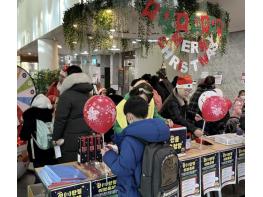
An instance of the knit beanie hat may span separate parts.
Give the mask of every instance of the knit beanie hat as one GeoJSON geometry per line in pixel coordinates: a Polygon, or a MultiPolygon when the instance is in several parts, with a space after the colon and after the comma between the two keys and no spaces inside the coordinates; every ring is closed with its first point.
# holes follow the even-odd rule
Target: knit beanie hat
{"type": "Polygon", "coordinates": [[[186,76],[182,76],[178,77],[176,85],[176,88],[192,88],[192,83],[193,83],[191,75],[184,75],[186,76]]]}
{"type": "Polygon", "coordinates": [[[31,107],[35,107],[44,109],[45,108],[52,109],[52,105],[50,101],[46,96],[42,94],[38,94],[33,100],[32,104],[31,102],[31,107]]]}

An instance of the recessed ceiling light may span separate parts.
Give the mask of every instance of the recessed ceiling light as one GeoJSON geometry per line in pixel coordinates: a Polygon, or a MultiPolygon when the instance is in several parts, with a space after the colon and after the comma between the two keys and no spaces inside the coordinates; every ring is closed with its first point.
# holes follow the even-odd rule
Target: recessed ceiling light
{"type": "Polygon", "coordinates": [[[141,42],[141,40],[140,39],[136,39],[137,42],[141,42]]]}
{"type": "Polygon", "coordinates": [[[132,41],[132,44],[136,44],[137,42],[136,41],[132,41]]]}
{"type": "Polygon", "coordinates": [[[82,52],[84,53],[80,53],[83,54],[90,54],[86,51],[82,52]]]}
{"type": "Polygon", "coordinates": [[[106,13],[111,14],[112,12],[112,10],[111,9],[107,9],[106,12],[106,13]]]}
{"type": "Polygon", "coordinates": [[[117,48],[112,48],[108,50],[116,51],[119,51],[121,49],[117,48]]]}
{"type": "Polygon", "coordinates": [[[113,29],[110,29],[110,32],[115,32],[117,30],[113,29]]]}
{"type": "Polygon", "coordinates": [[[33,53],[28,52],[28,55],[31,55],[33,53]]]}
{"type": "Polygon", "coordinates": [[[94,38],[92,36],[88,36],[88,39],[92,40],[94,38]]]}
{"type": "Polygon", "coordinates": [[[147,41],[152,42],[157,42],[159,40],[154,40],[150,39],[147,41]]]}
{"type": "Polygon", "coordinates": [[[77,42],[75,41],[71,42],[74,44],[77,44],[77,42]]]}
{"type": "Polygon", "coordinates": [[[73,24],[73,27],[76,28],[77,28],[78,25],[77,24],[73,24]]]}
{"type": "Polygon", "coordinates": [[[97,52],[98,50],[99,49],[94,49],[94,52],[97,52]]]}
{"type": "Polygon", "coordinates": [[[79,54],[76,53],[73,55],[77,56],[79,54]]]}
{"type": "Polygon", "coordinates": [[[110,35],[109,38],[112,39],[113,39],[113,35],[110,35]]]}
{"type": "Polygon", "coordinates": [[[57,45],[57,47],[61,49],[63,47],[61,45],[57,45]]]}
{"type": "Polygon", "coordinates": [[[112,45],[112,48],[116,48],[116,45],[112,45]]]}

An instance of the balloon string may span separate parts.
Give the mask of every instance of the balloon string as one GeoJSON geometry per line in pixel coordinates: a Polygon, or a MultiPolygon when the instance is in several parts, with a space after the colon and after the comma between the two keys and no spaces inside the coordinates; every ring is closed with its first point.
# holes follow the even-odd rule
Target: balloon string
{"type": "MultiPolygon", "coordinates": [[[[106,167],[104,168],[104,172],[106,176],[106,185],[108,182],[108,175],[106,167]]],[[[104,149],[105,143],[104,138],[104,134],[102,134],[103,146],[104,149]]]]}
{"type": "MultiPolygon", "coordinates": [[[[203,138],[203,134],[200,138],[200,145],[199,149],[201,149],[202,145],[203,138]]],[[[204,119],[202,130],[202,134],[204,132],[205,124],[206,126],[206,121],[204,119]]]]}

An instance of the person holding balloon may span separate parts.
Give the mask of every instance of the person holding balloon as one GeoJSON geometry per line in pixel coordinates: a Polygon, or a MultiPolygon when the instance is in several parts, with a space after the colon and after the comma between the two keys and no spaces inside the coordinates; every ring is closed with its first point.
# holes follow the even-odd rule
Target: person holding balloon
{"type": "Polygon", "coordinates": [[[200,103],[198,104],[199,99],[203,92],[204,93],[206,91],[210,91],[211,96],[212,95],[216,95],[216,91],[214,91],[215,87],[215,77],[213,76],[207,76],[198,86],[196,90],[192,96],[191,96],[187,112],[189,120],[190,120],[198,127],[202,127],[203,123],[203,120],[201,111],[200,107],[200,103]]]}
{"type": "Polygon", "coordinates": [[[90,92],[93,90],[93,85],[92,87],[91,80],[87,74],[83,73],[80,67],[74,65],[67,68],[67,76],[64,80],[61,87],[60,92],[60,96],[57,105],[55,116],[53,135],[53,139],[56,144],[60,147],[62,157],[58,159],[59,163],[63,163],[67,162],[76,161],[77,159],[78,143],[77,144],[78,137],[91,134],[91,129],[87,125],[84,120],[83,115],[83,108],[86,102],[91,96],[90,92]]]}
{"type": "Polygon", "coordinates": [[[161,114],[164,118],[168,118],[172,119],[173,123],[181,125],[187,127],[187,129],[197,137],[199,137],[203,135],[203,131],[199,128],[195,126],[192,122],[188,120],[187,114],[187,110],[188,106],[187,104],[190,94],[192,90],[192,77],[189,75],[184,76],[176,77],[173,82],[174,87],[173,91],[165,101],[161,110],[161,114]]]}

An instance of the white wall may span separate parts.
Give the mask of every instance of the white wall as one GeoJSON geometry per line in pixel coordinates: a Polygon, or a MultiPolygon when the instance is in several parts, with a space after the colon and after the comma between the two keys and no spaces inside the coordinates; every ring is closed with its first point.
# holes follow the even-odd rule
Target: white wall
{"type": "Polygon", "coordinates": [[[19,0],[17,3],[17,49],[19,49],[49,32],[57,27],[62,24],[62,20],[64,11],[72,6],[80,1],[76,0],[19,0]]]}
{"type": "MultiPolygon", "coordinates": [[[[223,89],[224,95],[228,97],[232,100],[237,95],[238,91],[245,88],[240,79],[242,72],[245,72],[245,31],[229,33],[229,40],[227,46],[227,54],[223,56],[219,54],[215,57],[213,57],[207,65],[203,67],[198,65],[198,70],[196,73],[193,69],[193,67],[190,67],[190,73],[193,77],[193,79],[198,81],[200,78],[201,72],[206,71],[210,73],[208,74],[213,74],[214,72],[221,71],[223,75],[222,85],[218,85],[218,88],[223,89]]],[[[155,74],[157,70],[161,67],[163,59],[159,46],[155,46],[149,53],[148,57],[144,58],[140,57],[140,50],[136,50],[135,78],[140,78],[144,73],[155,74]]],[[[178,74],[173,68],[166,64],[167,70],[167,76],[170,81],[178,74]]]]}

